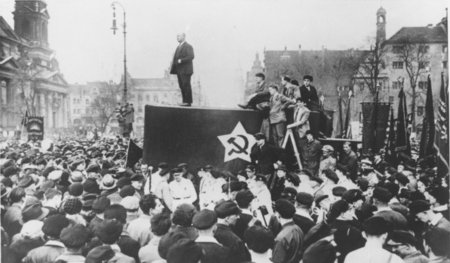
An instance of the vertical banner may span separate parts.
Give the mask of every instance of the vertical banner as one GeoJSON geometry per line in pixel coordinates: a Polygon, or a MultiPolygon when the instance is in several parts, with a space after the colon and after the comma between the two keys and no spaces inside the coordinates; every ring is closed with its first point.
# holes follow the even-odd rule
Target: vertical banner
{"type": "Polygon", "coordinates": [[[26,124],[27,126],[28,140],[36,141],[39,140],[43,140],[44,136],[44,121],[43,117],[30,116],[27,118],[27,122],[26,124]]]}
{"type": "Polygon", "coordinates": [[[380,149],[384,147],[385,143],[386,135],[386,130],[388,125],[390,104],[388,103],[377,103],[375,112],[375,102],[361,102],[362,107],[363,123],[363,152],[367,152],[370,150],[374,153],[380,149]],[[376,114],[376,116],[373,115],[376,114]]]}

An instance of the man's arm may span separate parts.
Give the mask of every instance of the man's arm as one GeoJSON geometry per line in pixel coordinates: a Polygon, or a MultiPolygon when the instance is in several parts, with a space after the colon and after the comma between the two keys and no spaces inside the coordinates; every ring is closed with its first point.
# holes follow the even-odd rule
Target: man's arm
{"type": "Polygon", "coordinates": [[[272,262],[277,263],[282,263],[286,262],[286,251],[284,243],[282,238],[282,240],[275,241],[275,243],[272,255],[272,262]]]}
{"type": "Polygon", "coordinates": [[[186,51],[183,55],[185,56],[179,58],[178,60],[179,64],[181,64],[189,62],[193,60],[194,58],[194,54],[193,47],[190,45],[186,45],[185,47],[186,51]]]}

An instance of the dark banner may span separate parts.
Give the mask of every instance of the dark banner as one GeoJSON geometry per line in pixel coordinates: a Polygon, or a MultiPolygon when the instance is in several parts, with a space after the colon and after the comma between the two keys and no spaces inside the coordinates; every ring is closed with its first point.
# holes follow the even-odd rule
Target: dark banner
{"type": "Polygon", "coordinates": [[[143,150],[132,140],[130,138],[129,142],[127,154],[126,165],[126,167],[133,168],[134,168],[134,165],[141,159],[143,154],[143,150]]]}
{"type": "Polygon", "coordinates": [[[375,104],[374,102],[362,102],[363,128],[363,152],[368,152],[370,148],[371,152],[376,152],[385,146],[386,134],[386,130],[388,125],[390,104],[388,103],[379,103],[375,104]]]}
{"type": "Polygon", "coordinates": [[[243,168],[244,164],[248,163],[251,147],[254,143],[254,137],[249,135],[259,132],[261,123],[261,117],[256,111],[246,110],[185,107],[171,107],[149,105],[145,106],[145,119],[144,138],[143,161],[154,166],[161,162],[166,162],[173,166],[182,163],[188,163],[190,168],[194,169],[210,164],[221,168],[225,168],[235,172],[243,168]]]}
{"type": "Polygon", "coordinates": [[[44,121],[43,117],[29,116],[28,115],[26,124],[28,136],[28,140],[36,141],[37,140],[43,140],[44,136],[44,121]]]}

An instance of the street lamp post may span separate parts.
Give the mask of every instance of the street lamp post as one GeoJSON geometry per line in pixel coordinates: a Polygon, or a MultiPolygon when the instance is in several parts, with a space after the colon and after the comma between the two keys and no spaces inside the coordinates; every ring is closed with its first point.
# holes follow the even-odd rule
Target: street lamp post
{"type": "Polygon", "coordinates": [[[118,29],[116,22],[116,6],[118,6],[122,9],[123,13],[123,25],[122,23],[123,28],[124,46],[124,59],[123,57],[124,67],[123,79],[124,83],[123,94],[123,99],[124,105],[127,101],[127,66],[126,45],[126,13],[125,9],[121,3],[116,1],[114,1],[111,6],[112,6],[113,12],[113,24],[111,30],[112,30],[114,35],[118,29]]]}

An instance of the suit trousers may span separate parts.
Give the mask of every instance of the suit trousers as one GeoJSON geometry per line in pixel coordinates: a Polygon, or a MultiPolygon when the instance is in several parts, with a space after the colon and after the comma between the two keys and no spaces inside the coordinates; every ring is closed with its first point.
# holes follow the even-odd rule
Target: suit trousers
{"type": "Polygon", "coordinates": [[[276,145],[280,147],[282,147],[283,140],[286,133],[286,122],[283,121],[278,123],[272,124],[270,124],[271,133],[273,142],[276,145]]]}
{"type": "Polygon", "coordinates": [[[182,100],[183,103],[187,103],[191,104],[192,102],[192,97],[191,78],[192,74],[177,73],[177,77],[179,86],[181,90],[182,100]]]}

